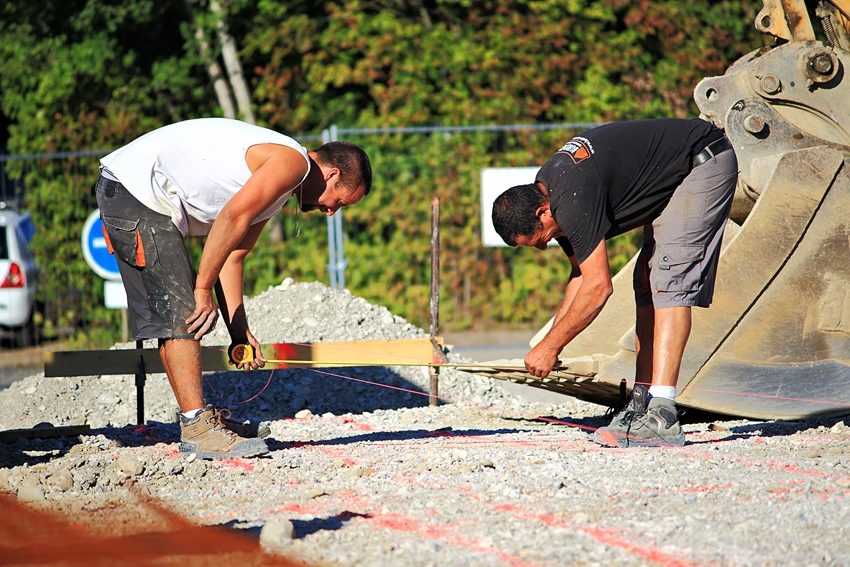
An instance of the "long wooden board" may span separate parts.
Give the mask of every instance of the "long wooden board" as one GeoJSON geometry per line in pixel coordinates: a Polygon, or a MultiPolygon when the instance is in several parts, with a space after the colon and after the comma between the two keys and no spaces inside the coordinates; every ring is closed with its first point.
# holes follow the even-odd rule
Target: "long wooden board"
{"type": "MultiPolygon", "coordinates": [[[[430,364],[436,362],[434,348],[429,337],[385,340],[329,342],[303,344],[281,343],[262,345],[262,351],[265,358],[280,361],[266,364],[265,369],[371,365],[378,364],[388,366],[408,364],[430,364]],[[295,363],[286,361],[300,361],[295,363]]],[[[44,371],[46,377],[91,376],[125,374],[134,375],[139,369],[140,360],[144,363],[145,374],[165,372],[156,348],[141,349],[70,351],[58,351],[49,353],[45,356],[44,371]]],[[[204,371],[226,371],[236,369],[228,363],[227,346],[202,348],[202,363],[204,371]]],[[[443,345],[442,338],[437,338],[438,345],[443,345]]]]}

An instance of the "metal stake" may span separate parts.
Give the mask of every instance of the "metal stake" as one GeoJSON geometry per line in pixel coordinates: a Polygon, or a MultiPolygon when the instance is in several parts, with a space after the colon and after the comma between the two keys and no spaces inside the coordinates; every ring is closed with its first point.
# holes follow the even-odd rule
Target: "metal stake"
{"type": "MultiPolygon", "coordinates": [[[[327,266],[330,283],[330,288],[337,289],[337,276],[338,272],[337,267],[338,264],[336,242],[337,244],[336,233],[336,224],[332,217],[327,217],[328,258],[329,257],[327,266]]],[[[332,141],[330,130],[326,129],[322,133],[322,143],[326,144],[332,141]]]]}
{"type": "MultiPolygon", "coordinates": [[[[434,362],[446,362],[442,351],[435,339],[439,333],[439,282],[440,278],[439,257],[440,224],[439,219],[439,198],[435,196],[432,200],[431,207],[432,211],[431,236],[431,264],[430,329],[431,341],[434,348],[434,362]]],[[[438,406],[438,387],[440,368],[435,366],[429,367],[430,386],[429,406],[438,406]]]]}
{"type": "MultiPolygon", "coordinates": [[[[332,217],[327,217],[329,261],[327,266],[329,274],[330,283],[330,287],[336,289],[345,289],[345,278],[344,271],[348,262],[344,257],[343,244],[342,211],[340,208],[332,217]]],[[[325,129],[322,134],[322,140],[323,144],[331,142],[338,141],[338,134],[339,130],[336,125],[331,125],[329,129],[325,129]]]]}
{"type": "MultiPolygon", "coordinates": [[[[142,426],[145,422],[144,415],[144,390],[146,379],[146,374],[144,358],[143,354],[140,354],[135,377],[135,382],[137,397],[137,423],[142,426]]],[[[136,340],[136,349],[143,349],[144,345],[142,340],[136,340]]]]}

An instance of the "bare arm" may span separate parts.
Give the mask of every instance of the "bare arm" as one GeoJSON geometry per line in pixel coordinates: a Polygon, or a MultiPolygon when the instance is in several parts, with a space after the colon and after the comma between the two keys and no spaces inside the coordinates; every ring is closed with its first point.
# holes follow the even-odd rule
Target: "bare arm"
{"type": "Polygon", "coordinates": [[[264,366],[265,362],[258,342],[250,331],[243,302],[243,277],[244,259],[257,241],[267,221],[263,221],[250,227],[249,231],[233,252],[227,258],[222,268],[215,289],[221,312],[230,335],[232,343],[248,343],[254,348],[255,358],[252,362],[236,366],[246,370],[258,368],[264,366]]]}
{"type": "MultiPolygon", "coordinates": [[[[196,309],[187,320],[189,332],[195,333],[195,338],[199,339],[213,327],[217,318],[217,312],[212,296],[212,291],[229,256],[242,243],[246,243],[251,239],[246,239],[253,221],[284,194],[292,190],[300,183],[307,171],[308,165],[302,154],[291,148],[272,144],[263,144],[249,149],[245,159],[253,173],[244,186],[225,204],[212,226],[203,250],[195,286],[196,309]]],[[[257,241],[254,236],[250,247],[257,241]]],[[[241,287],[241,269],[239,276],[241,287]]]]}
{"type": "Polygon", "coordinates": [[[605,241],[602,240],[587,259],[580,266],[581,276],[573,279],[569,282],[561,308],[552,327],[542,341],[535,346],[525,358],[526,367],[532,375],[539,377],[547,377],[557,362],[560,351],[595,319],[601,311],[613,291],[613,286],[610,275],[605,241]]]}
{"type": "Polygon", "coordinates": [[[571,264],[571,270],[563,301],[553,321],[553,327],[565,316],[573,302],[582,282],[581,273],[576,257],[573,255],[568,257],[571,264]]]}

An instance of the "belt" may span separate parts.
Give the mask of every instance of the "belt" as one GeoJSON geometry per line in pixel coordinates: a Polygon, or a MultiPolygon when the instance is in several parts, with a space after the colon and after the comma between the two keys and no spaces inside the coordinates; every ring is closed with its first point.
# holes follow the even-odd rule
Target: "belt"
{"type": "Polygon", "coordinates": [[[732,149],[733,146],[726,136],[724,136],[719,139],[709,144],[700,152],[693,157],[692,164],[692,168],[695,168],[727,150],[732,149]]]}
{"type": "Polygon", "coordinates": [[[105,188],[115,188],[123,184],[118,181],[111,180],[105,177],[101,176],[98,181],[99,185],[105,188]]]}
{"type": "Polygon", "coordinates": [[[114,197],[115,193],[118,188],[123,188],[123,186],[120,182],[111,180],[105,177],[101,174],[96,185],[96,190],[102,190],[105,196],[109,198],[114,197]]]}

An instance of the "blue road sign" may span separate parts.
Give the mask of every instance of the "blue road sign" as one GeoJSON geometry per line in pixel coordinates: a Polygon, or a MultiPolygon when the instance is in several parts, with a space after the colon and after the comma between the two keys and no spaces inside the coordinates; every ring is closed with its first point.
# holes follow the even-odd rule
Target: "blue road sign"
{"type": "Polygon", "coordinates": [[[83,229],[81,241],[84,257],[87,263],[97,275],[107,280],[119,281],[121,279],[117,261],[114,255],[110,254],[102,231],[102,221],[99,214],[99,210],[95,210],[88,218],[83,229]]]}

